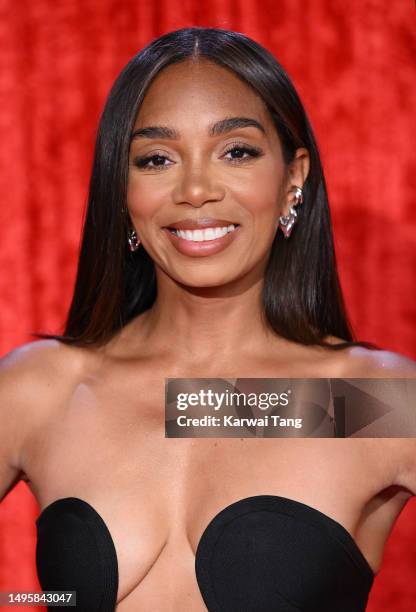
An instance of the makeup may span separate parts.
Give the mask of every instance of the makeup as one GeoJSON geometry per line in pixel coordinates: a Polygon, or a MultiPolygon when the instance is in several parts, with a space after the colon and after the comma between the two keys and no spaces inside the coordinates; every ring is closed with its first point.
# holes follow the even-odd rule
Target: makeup
{"type": "MultiPolygon", "coordinates": [[[[171,229],[166,227],[162,229],[177,251],[184,255],[196,257],[202,257],[215,254],[227,248],[238,236],[241,230],[241,225],[236,225],[232,230],[227,232],[225,235],[209,240],[193,240],[187,239],[176,234],[171,229]]],[[[196,236],[204,237],[200,234],[196,234],[196,236]]]]}

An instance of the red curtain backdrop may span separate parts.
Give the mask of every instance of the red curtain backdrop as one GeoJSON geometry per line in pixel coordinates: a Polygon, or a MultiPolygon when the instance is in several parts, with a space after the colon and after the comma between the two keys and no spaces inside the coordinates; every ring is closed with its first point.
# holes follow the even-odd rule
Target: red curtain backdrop
{"type": "MultiPolygon", "coordinates": [[[[170,30],[192,25],[221,27],[246,33],[271,50],[290,74],[305,105],[317,137],[327,177],[340,274],[350,314],[357,336],[416,359],[415,259],[416,211],[413,198],[416,180],[413,113],[416,106],[414,60],[416,56],[413,1],[351,0],[347,3],[330,0],[180,0],[135,1],[91,0],[0,0],[0,46],[1,201],[0,212],[0,353],[32,339],[30,332],[37,330],[60,331],[70,300],[98,117],[112,82],[129,58],[154,38],[170,30]]],[[[21,482],[6,498],[0,508],[0,590],[39,590],[34,564],[37,505],[26,486],[21,482]]],[[[414,497],[399,516],[387,546],[382,570],[375,581],[368,608],[369,612],[410,612],[416,608],[416,502],[414,497]]]]}

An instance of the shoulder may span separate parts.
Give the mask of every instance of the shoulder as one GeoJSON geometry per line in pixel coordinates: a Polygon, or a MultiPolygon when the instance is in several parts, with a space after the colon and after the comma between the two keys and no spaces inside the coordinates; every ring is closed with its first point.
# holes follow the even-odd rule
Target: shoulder
{"type": "MultiPolygon", "coordinates": [[[[342,358],[342,373],[338,375],[344,378],[397,378],[416,379],[416,361],[395,352],[383,350],[373,350],[355,346],[348,349],[342,358]]],[[[397,465],[395,484],[405,489],[411,495],[416,495],[416,437],[401,437],[379,441],[383,444],[387,441],[390,460],[397,465]]],[[[416,423],[416,405],[410,402],[410,409],[414,411],[414,418],[416,423]]]]}
{"type": "Polygon", "coordinates": [[[369,349],[358,346],[353,346],[345,349],[341,349],[338,359],[339,377],[352,378],[416,378],[416,362],[410,358],[398,353],[390,351],[369,349]]]}
{"type": "Polygon", "coordinates": [[[56,340],[39,340],[16,347],[9,352],[0,359],[0,389],[8,388],[18,395],[20,386],[11,385],[15,382],[24,382],[35,387],[45,386],[46,389],[57,374],[65,372],[70,376],[82,367],[82,353],[77,349],[56,340]]]}
{"type": "Polygon", "coordinates": [[[24,440],[36,427],[42,427],[46,422],[52,411],[59,403],[66,389],[78,379],[84,367],[85,356],[83,352],[55,340],[41,340],[28,343],[13,349],[0,359],[0,418],[2,426],[1,444],[5,450],[9,439],[11,447],[9,452],[12,463],[18,463],[24,440]]]}

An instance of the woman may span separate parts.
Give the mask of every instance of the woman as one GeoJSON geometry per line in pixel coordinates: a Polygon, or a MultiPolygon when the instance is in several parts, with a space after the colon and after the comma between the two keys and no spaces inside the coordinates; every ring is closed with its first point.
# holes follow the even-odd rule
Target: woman
{"type": "Polygon", "coordinates": [[[313,134],[300,101],[285,72],[268,51],[242,34],[224,30],[192,27],[165,34],[132,58],[115,82],[100,121],[75,291],[63,336],[49,336],[14,350],[2,360],[3,423],[1,487],[4,495],[23,477],[39,502],[37,566],[43,590],[77,590],[78,610],[166,612],[310,610],[347,612],[364,610],[373,579],[380,567],[385,540],[405,503],[416,492],[416,445],[412,439],[166,439],[164,435],[164,384],[167,377],[415,377],[416,363],[402,356],[354,342],[344,309],[337,275],[324,177],[313,134]]]}

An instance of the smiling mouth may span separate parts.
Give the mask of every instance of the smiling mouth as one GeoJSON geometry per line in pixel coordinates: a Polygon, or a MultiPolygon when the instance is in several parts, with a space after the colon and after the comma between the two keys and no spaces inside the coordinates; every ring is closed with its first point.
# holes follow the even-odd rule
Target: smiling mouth
{"type": "Polygon", "coordinates": [[[240,224],[232,224],[222,227],[210,227],[202,229],[190,230],[182,230],[169,227],[166,228],[172,233],[182,239],[193,242],[204,242],[214,240],[221,238],[227,234],[233,232],[240,224]]]}

